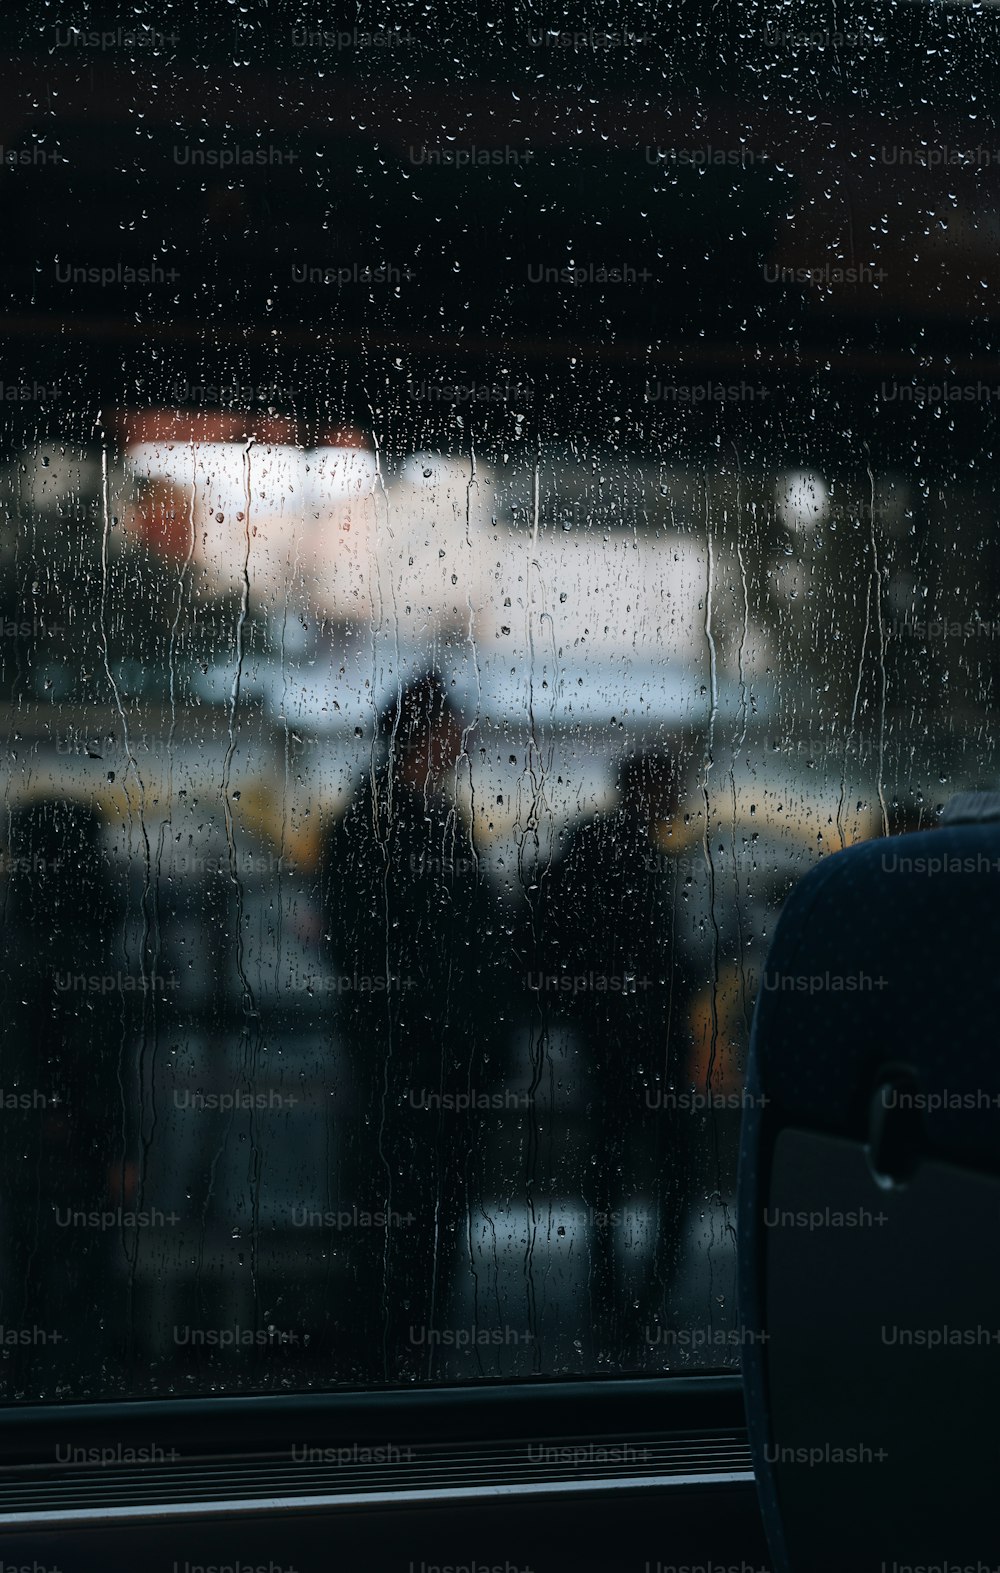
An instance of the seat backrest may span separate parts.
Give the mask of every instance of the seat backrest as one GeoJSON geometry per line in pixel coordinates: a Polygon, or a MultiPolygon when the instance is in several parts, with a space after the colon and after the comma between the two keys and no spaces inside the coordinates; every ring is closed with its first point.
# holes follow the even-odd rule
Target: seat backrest
{"type": "Polygon", "coordinates": [[[825,859],[796,886],[782,914],[765,967],[754,1019],[740,1161],[739,1203],[740,1289],[746,1402],[761,1501],[775,1568],[789,1573],[941,1565],[996,1566],[1000,1539],[991,1505],[996,1489],[996,1422],[1000,1409],[1000,825],[988,819],[863,844],[825,859]]]}

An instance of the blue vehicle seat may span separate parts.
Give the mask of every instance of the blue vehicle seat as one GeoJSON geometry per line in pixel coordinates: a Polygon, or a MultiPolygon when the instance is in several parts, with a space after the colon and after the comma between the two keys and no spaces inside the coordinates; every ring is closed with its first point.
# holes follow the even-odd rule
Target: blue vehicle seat
{"type": "Polygon", "coordinates": [[[940,828],[861,844],[825,859],[797,884],[781,915],[762,978],[753,1025],[739,1177],[739,1282],[746,1404],[760,1497],[775,1569],[782,1573],[888,1573],[911,1566],[1000,1566],[1000,1527],[996,1513],[1000,1403],[1000,825],[995,804],[974,799],[947,810],[940,828]]]}

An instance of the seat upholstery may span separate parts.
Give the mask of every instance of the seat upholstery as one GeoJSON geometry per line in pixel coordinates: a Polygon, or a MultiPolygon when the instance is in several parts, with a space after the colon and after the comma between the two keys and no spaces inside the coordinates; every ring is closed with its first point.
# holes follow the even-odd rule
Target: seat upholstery
{"type": "Polygon", "coordinates": [[[969,1333],[1000,1327],[1000,826],[985,819],[859,845],[824,860],[799,882],[783,910],[761,982],[753,1025],[739,1179],[739,1295],[744,1334],[744,1386],[761,1503],[775,1568],[796,1573],[834,1566],[950,1561],[987,1551],[977,1507],[1000,1362],[1000,1341],[969,1333]],[[853,1435],[860,1457],[854,1465],[839,1458],[853,1435]],[[800,1462],[814,1438],[821,1459],[800,1462]]]}

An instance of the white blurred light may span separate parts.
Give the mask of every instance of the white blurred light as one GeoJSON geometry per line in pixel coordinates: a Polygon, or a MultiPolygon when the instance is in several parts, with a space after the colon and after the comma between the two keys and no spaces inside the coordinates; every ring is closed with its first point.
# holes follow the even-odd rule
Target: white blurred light
{"type": "Polygon", "coordinates": [[[243,443],[163,440],[134,444],[128,451],[128,464],[134,476],[167,482],[189,497],[195,528],[195,561],[210,573],[220,590],[239,586],[250,530],[248,571],[252,581],[263,590],[276,590],[295,571],[311,581],[313,600],[323,610],[348,614],[366,592],[365,571],[378,471],[374,455],[362,449],[329,446],[309,451],[283,444],[247,446],[243,443]]]}
{"type": "Polygon", "coordinates": [[[828,517],[829,493],[825,482],[819,474],[813,471],[794,471],[779,477],[776,487],[776,496],[779,519],[787,529],[801,533],[810,533],[828,517]]]}

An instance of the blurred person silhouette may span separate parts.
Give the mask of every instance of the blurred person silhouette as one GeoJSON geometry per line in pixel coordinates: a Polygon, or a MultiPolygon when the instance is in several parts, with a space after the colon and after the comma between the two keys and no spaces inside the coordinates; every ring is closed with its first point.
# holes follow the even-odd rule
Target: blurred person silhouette
{"type": "Polygon", "coordinates": [[[664,1274],[672,1270],[680,1236],[683,1178],[680,1172],[677,1121],[654,1092],[673,1083],[688,1057],[686,1042],[692,975],[690,947],[686,944],[684,855],[688,836],[682,812],[684,781],[675,755],[647,750],[626,756],[619,767],[617,801],[611,809],[595,813],[572,831],[563,857],[553,866],[547,884],[543,970],[528,981],[542,996],[542,1006],[571,1023],[581,1038],[592,1079],[588,1160],[583,1184],[593,1250],[593,1326],[602,1361],[617,1366],[640,1363],[645,1329],[660,1300],[664,1274]],[[651,1265],[638,1291],[627,1291],[619,1260],[624,1241],[635,1238],[636,1221],[627,1228],[626,1205],[651,1207],[651,1265]]]}
{"type": "Polygon", "coordinates": [[[16,807],[10,814],[5,872],[0,1064],[4,1094],[20,1100],[5,1118],[3,1282],[0,1316],[8,1324],[27,1317],[46,1327],[57,1326],[66,1294],[104,1314],[97,1290],[107,1263],[102,1234],[59,1224],[72,1212],[107,1207],[115,1140],[123,1127],[120,1056],[124,1030],[123,997],[93,984],[92,979],[115,975],[114,930],[122,909],[101,847],[102,821],[96,807],[76,801],[42,798],[16,807]]]}
{"type": "Polygon", "coordinates": [[[478,1086],[493,1022],[493,969],[489,963],[492,902],[473,844],[472,828],[453,794],[463,747],[463,725],[438,675],[431,673],[410,682],[380,716],[378,735],[385,753],[366,773],[345,812],[326,836],[322,857],[322,903],[327,943],[335,966],[339,1024],[346,1037],[357,1114],[338,1142],[340,1206],[384,1214],[387,1227],[359,1227],[348,1246],[359,1297],[357,1325],[369,1342],[368,1361],[392,1378],[427,1368],[426,1333],[448,1314],[460,1237],[468,1206],[474,1123],[455,1098],[478,1086]]]}

